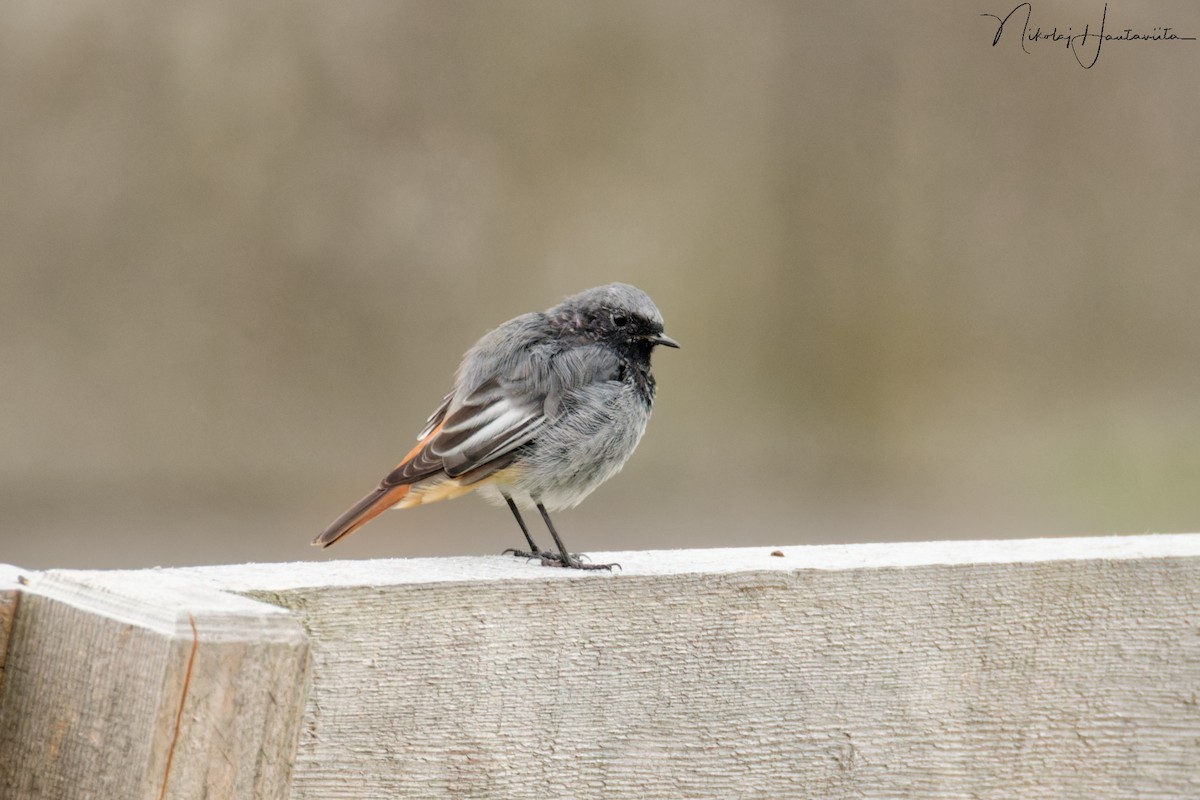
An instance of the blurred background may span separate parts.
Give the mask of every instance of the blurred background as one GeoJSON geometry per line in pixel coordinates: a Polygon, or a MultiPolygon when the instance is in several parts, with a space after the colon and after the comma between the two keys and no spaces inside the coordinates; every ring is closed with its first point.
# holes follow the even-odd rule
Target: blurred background
{"type": "MultiPolygon", "coordinates": [[[[312,551],[307,542],[395,464],[447,389],[461,353],[491,326],[589,286],[622,279],[655,297],[683,350],[656,353],[659,399],[646,438],[624,472],[556,522],[579,551],[1200,530],[1200,80],[1200,42],[1106,43],[1094,69],[1084,71],[1062,45],[1019,46],[1019,26],[992,48],[997,21],[1014,2],[529,2],[50,3],[8,2],[0,29],[0,560],[35,569],[490,553],[521,542],[509,513],[474,498],[387,514],[330,552],[312,551]]],[[[1200,35],[1200,8],[1184,0],[1109,7],[1108,25],[1200,35]]],[[[1098,26],[1101,2],[1036,2],[1034,26],[1098,26]]]]}

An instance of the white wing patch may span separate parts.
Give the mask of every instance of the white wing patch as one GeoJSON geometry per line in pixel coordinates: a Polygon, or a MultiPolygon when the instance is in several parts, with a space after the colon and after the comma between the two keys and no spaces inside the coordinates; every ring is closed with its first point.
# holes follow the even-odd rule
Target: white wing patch
{"type": "Polygon", "coordinates": [[[546,421],[540,403],[521,402],[502,395],[494,395],[483,403],[464,405],[449,415],[431,443],[431,452],[441,460],[448,475],[456,476],[485,465],[527,442],[546,421]]]}

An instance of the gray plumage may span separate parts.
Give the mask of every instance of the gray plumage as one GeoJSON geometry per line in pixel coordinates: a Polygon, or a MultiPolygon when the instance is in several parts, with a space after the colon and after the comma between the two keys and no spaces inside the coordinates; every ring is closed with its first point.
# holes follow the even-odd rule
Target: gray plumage
{"type": "MultiPolygon", "coordinates": [[[[516,507],[556,510],[576,505],[621,468],[639,443],[651,413],[656,386],[649,366],[655,345],[679,346],[664,334],[661,312],[644,292],[628,284],[616,283],[583,291],[544,312],[529,313],[513,319],[484,335],[463,357],[453,388],[418,435],[419,446],[382,481],[378,489],[350,509],[313,543],[327,545],[350,532],[389,506],[403,507],[455,496],[476,487],[486,498],[516,507]]],[[[577,566],[565,552],[559,554],[564,566],[577,566]]],[[[516,518],[533,546],[519,513],[516,518]]]]}

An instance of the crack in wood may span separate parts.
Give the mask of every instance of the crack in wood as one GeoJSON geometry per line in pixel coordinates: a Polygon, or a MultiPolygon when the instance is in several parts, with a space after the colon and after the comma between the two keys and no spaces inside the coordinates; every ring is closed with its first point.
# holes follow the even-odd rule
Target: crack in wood
{"type": "Polygon", "coordinates": [[[179,737],[186,700],[198,647],[198,634],[194,617],[189,611],[188,618],[192,633],[192,643],[185,674],[183,686],[175,723],[172,739],[169,747],[159,800],[163,800],[167,793],[173,757],[179,737]]]}

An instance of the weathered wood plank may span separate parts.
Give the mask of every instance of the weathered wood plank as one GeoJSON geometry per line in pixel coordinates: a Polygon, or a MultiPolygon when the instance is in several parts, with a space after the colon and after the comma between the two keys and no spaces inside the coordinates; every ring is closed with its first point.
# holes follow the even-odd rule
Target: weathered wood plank
{"type": "Polygon", "coordinates": [[[554,570],[501,557],[243,566],[184,570],[183,574],[290,608],[304,623],[313,644],[313,677],[291,796],[297,800],[421,797],[588,798],[1189,798],[1200,795],[1200,535],[809,547],[726,550],[595,554],[625,567],[613,575],[554,570]]]}
{"type": "Polygon", "coordinates": [[[282,609],[212,589],[163,570],[132,573],[35,572],[22,590],[12,630],[0,700],[0,797],[26,800],[84,798],[159,800],[166,798],[286,798],[306,688],[308,645],[303,629],[282,609]]]}

